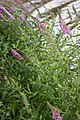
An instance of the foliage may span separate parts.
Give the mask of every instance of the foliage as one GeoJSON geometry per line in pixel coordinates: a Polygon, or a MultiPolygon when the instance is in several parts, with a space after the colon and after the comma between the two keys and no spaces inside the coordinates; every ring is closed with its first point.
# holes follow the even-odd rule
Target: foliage
{"type": "Polygon", "coordinates": [[[69,44],[70,38],[71,40],[71,35],[64,35],[63,31],[58,33],[58,34],[53,33],[53,26],[48,23],[48,21],[45,21],[45,25],[43,29],[38,27],[40,23],[39,21],[31,19],[32,18],[27,18],[26,23],[27,21],[27,25],[20,20],[16,15],[15,19],[11,20],[0,20],[0,46],[1,50],[0,57],[1,64],[0,71],[1,78],[0,83],[0,119],[3,120],[48,120],[52,119],[51,111],[50,110],[47,104],[48,100],[52,105],[56,107],[61,114],[63,120],[78,120],[80,112],[80,68],[80,58],[79,60],[80,55],[79,46],[73,42],[69,44]],[[20,60],[19,60],[12,55],[11,52],[12,49],[16,50],[22,57],[24,59],[20,60]],[[67,46],[68,48],[65,47],[67,46]]]}

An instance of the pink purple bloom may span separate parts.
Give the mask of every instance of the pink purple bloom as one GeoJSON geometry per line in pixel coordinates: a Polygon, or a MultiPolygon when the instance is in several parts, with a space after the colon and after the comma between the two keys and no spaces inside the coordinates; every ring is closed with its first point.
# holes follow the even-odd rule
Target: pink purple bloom
{"type": "Polygon", "coordinates": [[[56,111],[55,111],[51,114],[53,115],[53,119],[55,119],[59,116],[61,115],[56,111]]]}
{"type": "Polygon", "coordinates": [[[19,60],[23,60],[22,56],[15,50],[12,49],[11,52],[13,56],[19,60]]]}
{"type": "Polygon", "coordinates": [[[21,1],[19,0],[13,0],[17,3],[19,3],[21,1]]]}
{"type": "Polygon", "coordinates": [[[13,8],[9,8],[9,12],[12,13],[14,12],[14,9],[13,8]]]}
{"type": "Polygon", "coordinates": [[[10,19],[15,19],[14,16],[9,13],[5,8],[0,5],[0,9],[1,11],[6,13],[10,19]]]}
{"type": "Polygon", "coordinates": [[[0,10],[0,13],[2,13],[2,10],[0,10]]]}
{"type": "Polygon", "coordinates": [[[68,27],[65,23],[64,19],[63,18],[59,18],[60,22],[61,22],[60,26],[63,32],[69,34],[70,34],[70,27],[68,27]]]}
{"type": "Polygon", "coordinates": [[[7,10],[11,13],[15,12],[14,11],[14,9],[10,7],[10,5],[5,3],[4,4],[8,9],[7,10]]]}
{"type": "Polygon", "coordinates": [[[52,116],[54,120],[62,120],[62,118],[58,112],[56,111],[55,110],[52,114],[52,116]]]}
{"type": "Polygon", "coordinates": [[[62,117],[59,117],[55,120],[62,120],[62,117]]]}
{"type": "Polygon", "coordinates": [[[44,24],[43,22],[39,24],[38,27],[39,29],[43,29],[45,26],[45,22],[44,24]]]}
{"type": "Polygon", "coordinates": [[[69,27],[65,24],[62,23],[60,26],[64,33],[65,33],[69,34],[70,32],[70,27],[69,27]]]}

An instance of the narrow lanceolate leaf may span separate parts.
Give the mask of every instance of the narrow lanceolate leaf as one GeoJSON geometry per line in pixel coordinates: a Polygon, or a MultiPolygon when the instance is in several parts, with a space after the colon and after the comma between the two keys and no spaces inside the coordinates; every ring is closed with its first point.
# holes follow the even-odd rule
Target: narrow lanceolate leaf
{"type": "Polygon", "coordinates": [[[77,12],[73,4],[72,7],[76,15],[77,15],[77,12]]]}
{"type": "Polygon", "coordinates": [[[67,8],[68,15],[69,13],[69,17],[72,21],[72,16],[69,10],[67,8]]]}

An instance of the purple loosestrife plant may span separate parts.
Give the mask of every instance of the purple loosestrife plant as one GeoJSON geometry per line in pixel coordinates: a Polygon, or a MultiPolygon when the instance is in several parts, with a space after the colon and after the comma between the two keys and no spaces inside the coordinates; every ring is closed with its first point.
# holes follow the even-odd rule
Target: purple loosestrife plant
{"type": "Polygon", "coordinates": [[[15,50],[11,49],[11,52],[13,56],[19,60],[23,60],[22,56],[15,50]]]}
{"type": "MultiPolygon", "coordinates": [[[[1,98],[0,103],[1,107],[0,109],[1,113],[0,118],[3,118],[3,120],[9,120],[7,119],[16,120],[20,120],[21,118],[27,120],[35,120],[39,119],[48,120],[78,120],[76,115],[76,111],[80,111],[80,107],[78,107],[79,103],[80,80],[79,75],[80,77],[80,71],[79,67],[80,63],[79,56],[80,55],[79,48],[77,45],[72,43],[68,44],[67,40],[71,40],[69,39],[73,37],[72,36],[68,37],[69,36],[63,35],[63,32],[60,32],[60,34],[54,34],[53,29],[53,27],[56,27],[54,21],[56,20],[53,20],[53,24],[49,24],[46,20],[44,26],[44,22],[42,22],[38,21],[34,18],[30,16],[30,20],[26,17],[25,25],[19,18],[19,14],[15,14],[19,12],[15,11],[14,15],[16,20],[6,21],[6,23],[4,19],[0,20],[0,37],[1,43],[0,41],[1,49],[0,53],[1,69],[0,67],[2,83],[0,80],[0,96],[1,98]],[[69,47],[63,50],[63,49],[67,44],[69,47]],[[17,50],[22,50],[22,54],[17,50]],[[71,64],[74,68],[72,69],[70,68],[71,64]],[[29,27],[26,27],[26,24],[29,24],[29,27]],[[54,106],[49,103],[50,102],[55,105],[54,106]],[[40,24],[40,28],[38,28],[39,23],[40,24]],[[51,112],[48,108],[48,106],[51,110],[51,112]],[[47,106],[46,101],[49,105],[47,106]],[[10,54],[9,52],[10,49],[10,54]],[[25,96],[22,95],[24,94],[25,96]],[[26,101],[28,100],[29,102],[26,101]],[[16,113],[17,110],[17,115],[16,113]]],[[[8,10],[8,6],[4,6],[6,10],[8,10]]],[[[63,19],[61,24],[65,24],[63,19]]],[[[5,13],[1,12],[1,14],[5,15],[5,13]]],[[[14,2],[17,7],[18,4],[14,2]]]]}

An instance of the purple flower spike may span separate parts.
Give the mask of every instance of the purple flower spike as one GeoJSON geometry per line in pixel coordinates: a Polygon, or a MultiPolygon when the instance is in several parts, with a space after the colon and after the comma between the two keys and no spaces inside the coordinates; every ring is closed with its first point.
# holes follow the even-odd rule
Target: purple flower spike
{"type": "Polygon", "coordinates": [[[61,115],[56,111],[55,111],[51,114],[53,115],[53,119],[55,119],[59,116],[61,115]]]}
{"type": "Polygon", "coordinates": [[[15,50],[12,49],[11,52],[13,56],[19,60],[23,60],[22,56],[15,50]]]}
{"type": "Polygon", "coordinates": [[[0,13],[2,13],[2,10],[0,10],[0,13]]]}
{"type": "Polygon", "coordinates": [[[62,120],[62,118],[58,112],[56,111],[55,110],[52,114],[52,116],[54,120],[62,120]]]}
{"type": "Polygon", "coordinates": [[[9,8],[9,12],[12,13],[14,12],[14,9],[13,8],[9,8]]]}
{"type": "Polygon", "coordinates": [[[70,34],[70,30],[71,32],[70,27],[67,26],[63,18],[59,18],[60,22],[61,22],[60,26],[62,30],[65,34],[70,34]]]}
{"type": "Polygon", "coordinates": [[[59,117],[55,120],[62,120],[62,117],[59,117]]]}
{"type": "Polygon", "coordinates": [[[5,13],[7,14],[10,19],[15,19],[13,15],[10,14],[10,12],[8,12],[5,8],[0,5],[0,10],[5,13]]]}

